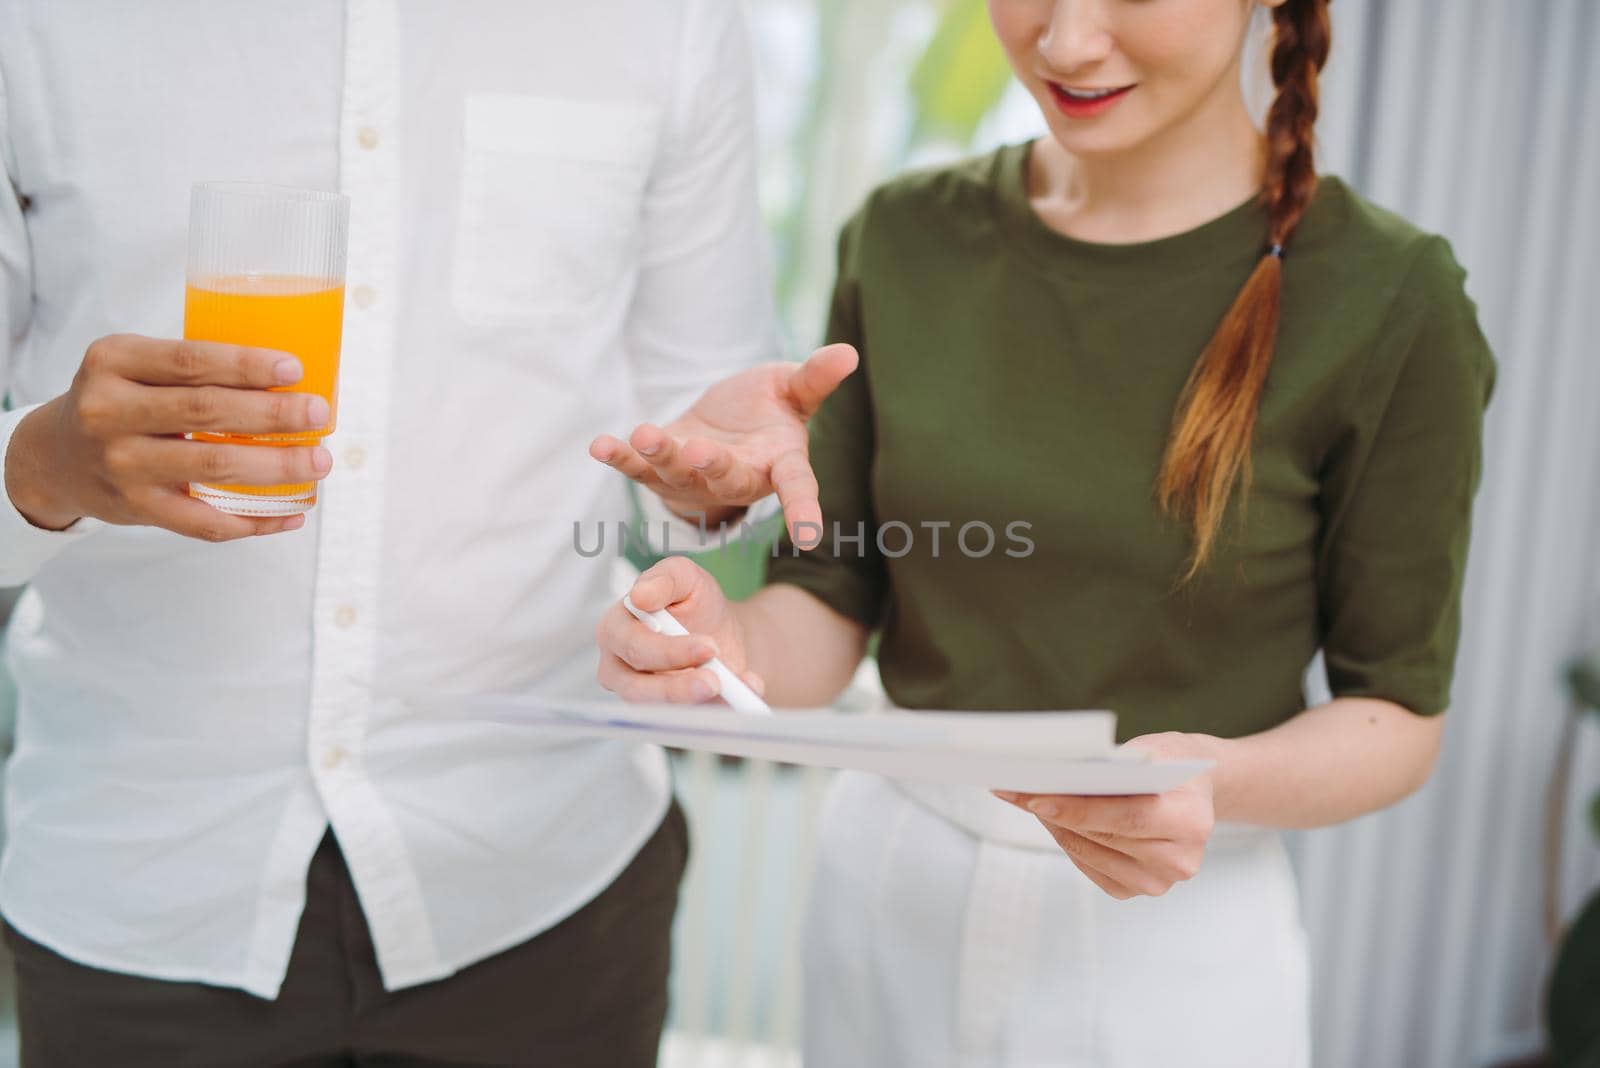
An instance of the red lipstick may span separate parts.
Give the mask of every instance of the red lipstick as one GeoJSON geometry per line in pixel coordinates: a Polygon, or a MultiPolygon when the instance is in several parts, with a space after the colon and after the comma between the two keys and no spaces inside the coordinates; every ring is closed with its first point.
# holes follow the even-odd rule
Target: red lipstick
{"type": "Polygon", "coordinates": [[[1103,114],[1129,93],[1134,86],[1126,86],[1107,92],[1100,90],[1094,90],[1095,95],[1087,98],[1082,91],[1074,93],[1068,92],[1066,88],[1055,82],[1046,82],[1059,111],[1071,118],[1087,118],[1103,114]]]}

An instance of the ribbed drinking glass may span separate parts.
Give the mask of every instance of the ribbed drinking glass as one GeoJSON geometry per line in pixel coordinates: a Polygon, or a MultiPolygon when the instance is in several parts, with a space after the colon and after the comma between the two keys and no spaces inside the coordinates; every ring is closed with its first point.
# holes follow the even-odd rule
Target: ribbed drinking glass
{"type": "MultiPolygon", "coordinates": [[[[327,426],[307,432],[257,435],[199,432],[188,435],[195,440],[272,447],[316,445],[336,429],[337,387],[344,304],[349,200],[337,193],[253,183],[211,182],[195,184],[191,201],[184,337],[190,339],[223,342],[284,351],[298,358],[305,372],[301,380],[280,390],[316,393],[327,399],[330,414],[327,426]]],[[[280,516],[304,512],[317,502],[317,483],[262,486],[190,484],[190,494],[234,515],[280,516]]]]}

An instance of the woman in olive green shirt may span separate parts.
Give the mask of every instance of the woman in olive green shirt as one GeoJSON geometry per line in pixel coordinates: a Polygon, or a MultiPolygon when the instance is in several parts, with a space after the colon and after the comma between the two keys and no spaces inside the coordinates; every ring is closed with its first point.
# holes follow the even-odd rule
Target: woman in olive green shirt
{"type": "Polygon", "coordinates": [[[990,0],[991,17],[1018,76],[1042,105],[1049,137],[880,187],[844,229],[828,339],[855,347],[862,364],[812,420],[810,449],[826,525],[820,545],[796,554],[786,540],[761,593],[731,605],[691,562],[673,558],[646,572],[631,593],[640,608],[670,608],[694,637],[655,637],[618,607],[601,623],[601,682],[632,700],[705,700],[716,688],[702,664],[712,648],[780,705],[827,704],[846,686],[875,630],[884,688],[902,708],[1112,708],[1128,744],[1160,756],[1214,759],[1212,773],[1159,797],[973,799],[841,775],[827,809],[808,940],[807,1061],[831,1068],[896,1064],[1290,1065],[1307,1058],[1305,947],[1277,828],[1328,825],[1395,803],[1426,781],[1437,753],[1459,631],[1460,589],[1493,364],[1449,247],[1313,170],[1316,81],[1329,47],[1326,0],[990,0]],[[1275,98],[1263,137],[1247,116],[1238,76],[1247,19],[1257,4],[1272,9],[1275,98]],[[1334,700],[1307,710],[1301,678],[1321,648],[1334,700]]]}

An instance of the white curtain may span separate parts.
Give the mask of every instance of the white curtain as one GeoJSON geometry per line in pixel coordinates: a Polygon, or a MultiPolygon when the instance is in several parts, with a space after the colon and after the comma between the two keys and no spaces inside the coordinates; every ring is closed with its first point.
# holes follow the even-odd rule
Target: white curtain
{"type": "Polygon", "coordinates": [[[1366,196],[1451,239],[1501,368],[1488,423],[1486,471],[1477,511],[1460,660],[1444,755],[1432,784],[1398,808],[1339,828],[1302,835],[1295,844],[1314,947],[1317,1068],[1454,1068],[1492,1064],[1539,1048],[1542,990],[1551,961],[1552,930],[1600,880],[1600,853],[1580,817],[1584,799],[1600,786],[1600,747],[1590,727],[1574,731],[1561,668],[1594,634],[1592,619],[1600,593],[1600,88],[1600,6],[1592,0],[1335,0],[1333,57],[1324,84],[1321,168],[1343,174],[1366,196]]]}

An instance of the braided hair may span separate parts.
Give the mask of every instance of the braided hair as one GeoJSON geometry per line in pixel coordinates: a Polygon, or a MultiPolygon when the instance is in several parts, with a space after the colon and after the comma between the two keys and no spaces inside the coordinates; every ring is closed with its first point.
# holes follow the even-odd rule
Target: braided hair
{"type": "Polygon", "coordinates": [[[1318,77],[1328,57],[1331,33],[1326,0],[1286,0],[1273,10],[1273,45],[1269,62],[1276,93],[1268,113],[1265,134],[1267,155],[1260,199],[1269,214],[1267,242],[1259,261],[1194,366],[1179,400],[1158,481],[1157,496],[1164,511],[1185,521],[1191,529],[1193,549],[1185,582],[1192,578],[1212,556],[1230,497],[1237,483],[1247,496],[1251,480],[1250,449],[1262,395],[1274,351],[1279,320],[1283,256],[1316,189],[1313,132],[1318,110],[1318,77]]]}

